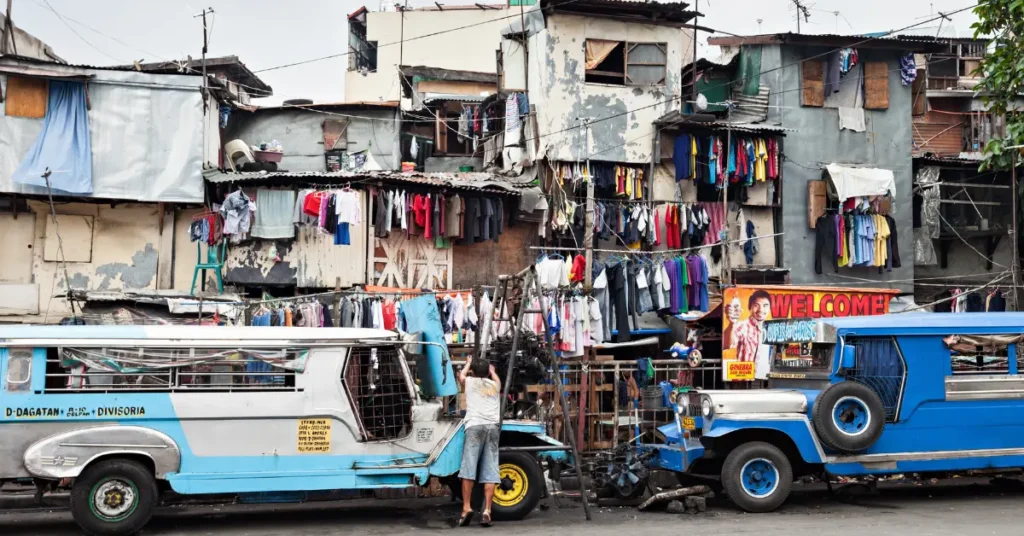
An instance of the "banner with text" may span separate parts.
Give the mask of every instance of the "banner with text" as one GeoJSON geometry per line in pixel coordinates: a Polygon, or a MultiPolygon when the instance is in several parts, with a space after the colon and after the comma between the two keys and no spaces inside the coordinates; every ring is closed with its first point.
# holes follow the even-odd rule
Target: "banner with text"
{"type": "Polygon", "coordinates": [[[899,293],[893,289],[875,290],[764,286],[738,286],[725,289],[723,299],[723,380],[728,381],[748,381],[756,379],[766,379],[770,368],[770,347],[764,344],[766,320],[781,319],[812,319],[857,316],[879,315],[888,313],[890,299],[899,293]]]}

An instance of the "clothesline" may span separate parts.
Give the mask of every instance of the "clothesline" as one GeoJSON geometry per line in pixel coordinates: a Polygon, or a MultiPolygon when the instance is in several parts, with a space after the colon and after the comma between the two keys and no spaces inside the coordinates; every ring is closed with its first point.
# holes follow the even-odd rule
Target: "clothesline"
{"type": "MultiPolygon", "coordinates": [[[[717,242],[712,244],[680,249],[656,250],[622,250],[592,249],[589,251],[620,254],[645,255],[660,254],[692,251],[712,247],[719,245],[746,242],[750,240],[780,236],[785,233],[772,233],[774,234],[760,235],[751,238],[717,242]]],[[[531,246],[530,250],[555,251],[562,251],[577,252],[584,251],[585,248],[567,247],[555,247],[531,246]]]]}
{"type": "MultiPolygon", "coordinates": [[[[417,290],[397,291],[382,291],[350,290],[328,291],[297,296],[284,297],[258,301],[248,302],[247,306],[251,306],[269,303],[273,303],[285,301],[296,301],[324,296],[347,295],[402,296],[407,296],[412,297],[424,295],[453,294],[459,294],[473,292],[474,289],[452,289],[450,290],[422,291],[417,290]]],[[[489,290],[497,288],[492,285],[480,285],[478,288],[489,290]]]]}

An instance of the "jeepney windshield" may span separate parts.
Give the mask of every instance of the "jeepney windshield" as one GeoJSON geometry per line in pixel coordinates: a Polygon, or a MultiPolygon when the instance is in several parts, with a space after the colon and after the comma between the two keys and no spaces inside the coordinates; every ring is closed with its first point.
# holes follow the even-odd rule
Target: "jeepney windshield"
{"type": "Polygon", "coordinates": [[[816,343],[804,342],[802,343],[789,343],[777,344],[772,347],[772,371],[787,372],[830,372],[835,347],[835,343],[816,343]]]}

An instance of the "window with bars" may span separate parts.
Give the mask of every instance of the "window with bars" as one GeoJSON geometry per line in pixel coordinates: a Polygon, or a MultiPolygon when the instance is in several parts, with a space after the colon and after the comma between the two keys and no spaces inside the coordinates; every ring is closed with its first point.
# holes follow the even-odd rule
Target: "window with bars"
{"type": "Polygon", "coordinates": [[[303,369],[308,350],[299,348],[269,349],[222,348],[139,348],[123,347],[101,348],[58,347],[47,351],[45,392],[107,393],[112,392],[201,392],[298,391],[294,376],[303,369]]]}
{"type": "Polygon", "coordinates": [[[401,353],[394,347],[357,347],[350,350],[341,379],[358,420],[364,442],[397,439],[407,436],[411,431],[413,396],[401,353]]]}

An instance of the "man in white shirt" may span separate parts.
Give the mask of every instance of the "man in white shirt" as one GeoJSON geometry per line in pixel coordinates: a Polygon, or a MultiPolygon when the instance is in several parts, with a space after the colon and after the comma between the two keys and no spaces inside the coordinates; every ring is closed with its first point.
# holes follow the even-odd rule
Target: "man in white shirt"
{"type": "Polygon", "coordinates": [[[466,526],[471,522],[473,514],[471,500],[474,484],[478,482],[484,485],[484,502],[481,522],[481,526],[491,526],[491,509],[495,487],[500,481],[498,465],[500,431],[499,427],[501,382],[493,366],[483,359],[476,358],[469,361],[459,374],[459,380],[464,385],[466,394],[465,439],[462,463],[459,476],[462,481],[463,510],[458,522],[458,526],[466,526]]]}

